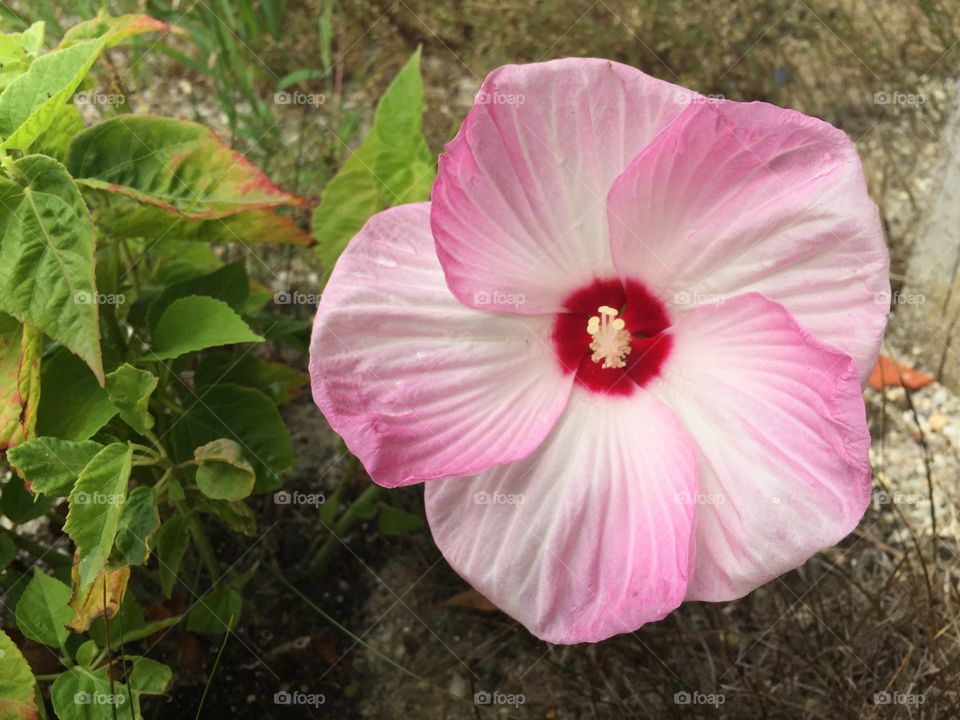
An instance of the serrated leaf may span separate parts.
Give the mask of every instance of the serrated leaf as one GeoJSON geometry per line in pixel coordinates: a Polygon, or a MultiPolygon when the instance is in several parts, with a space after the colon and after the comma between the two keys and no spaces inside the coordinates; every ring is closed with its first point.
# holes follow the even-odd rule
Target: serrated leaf
{"type": "Polygon", "coordinates": [[[153,428],[154,420],[148,411],[149,400],[158,383],[158,378],[149,371],[138,369],[126,363],[107,375],[105,387],[110,400],[117,408],[121,419],[141,434],[153,428]]]}
{"type": "Polygon", "coordinates": [[[0,136],[5,138],[0,148],[5,149],[27,150],[30,146],[53,122],[57,114],[67,103],[91,67],[104,46],[103,39],[97,39],[78,43],[68,48],[53,51],[37,58],[24,73],[13,80],[0,95],[0,136]]]}
{"type": "Polygon", "coordinates": [[[42,348],[42,336],[28,326],[24,326],[8,315],[0,314],[0,451],[14,448],[35,435],[36,418],[40,397],[40,356],[42,348]]]}
{"type": "Polygon", "coordinates": [[[251,342],[263,342],[263,338],[255,334],[237,313],[224,302],[204,296],[189,296],[175,301],[164,311],[153,334],[153,349],[149,359],[172,359],[188,353],[223,345],[251,342]]]}
{"type": "Polygon", "coordinates": [[[85,124],[77,108],[73,105],[67,105],[59,111],[50,125],[34,142],[33,147],[35,152],[53,157],[60,162],[65,162],[68,147],[74,136],[85,128],[85,124]]]}
{"type": "Polygon", "coordinates": [[[26,637],[37,642],[56,647],[63,647],[70,633],[67,627],[73,617],[73,613],[69,605],[71,592],[67,585],[35,568],[33,576],[17,604],[15,613],[17,625],[26,637]]]}
{"type": "MultiPolygon", "coordinates": [[[[115,615],[123,603],[132,568],[126,566],[120,568],[101,571],[86,590],[75,590],[70,601],[72,617],[69,624],[71,629],[81,633],[88,631],[93,621],[101,618],[107,621],[115,615]]],[[[75,563],[73,570],[74,585],[79,585],[79,569],[75,563]]]]}
{"type": "MultiPolygon", "coordinates": [[[[94,670],[81,666],[74,666],[58,676],[51,687],[50,694],[56,717],[62,720],[114,720],[114,711],[117,717],[130,717],[130,712],[125,706],[132,702],[134,697],[127,685],[117,681],[111,681],[108,667],[104,666],[94,670]]],[[[134,720],[141,720],[139,708],[134,706],[134,720]]]]}
{"type": "Polygon", "coordinates": [[[132,490],[128,496],[121,514],[115,545],[123,564],[132,565],[142,565],[146,563],[152,550],[155,537],[160,527],[161,522],[155,493],[152,487],[141,486],[132,490]]]}
{"type": "Polygon", "coordinates": [[[213,500],[240,501],[249,496],[253,490],[255,482],[255,473],[253,467],[245,458],[241,446],[234,441],[221,438],[197,447],[193,456],[199,464],[196,473],[197,484],[202,493],[213,500]]]}
{"type": "Polygon", "coordinates": [[[104,568],[113,547],[119,525],[119,520],[126,497],[132,461],[132,447],[128,444],[112,443],[99,452],[82,471],[70,495],[70,507],[64,529],[77,546],[77,555],[79,559],[77,590],[82,593],[86,591],[104,568]]]}
{"type": "Polygon", "coordinates": [[[180,462],[193,458],[193,449],[210,441],[225,437],[238,442],[256,472],[255,494],[271,491],[280,487],[280,477],[293,466],[293,449],[289,434],[278,410],[268,397],[256,390],[225,383],[221,383],[205,392],[202,403],[194,403],[171,431],[176,458],[180,462]]]}
{"type": "Polygon", "coordinates": [[[126,14],[118,16],[102,16],[81,22],[68,29],[60,43],[60,47],[67,47],[81,41],[100,38],[104,39],[106,48],[115,47],[131,37],[150,32],[165,31],[169,29],[169,24],[143,14],[126,14]]]}
{"type": "Polygon", "coordinates": [[[390,85],[379,102],[375,115],[374,127],[354,153],[349,156],[338,173],[325,188],[312,219],[313,233],[318,243],[318,254],[328,273],[348,242],[374,213],[395,205],[428,199],[435,174],[433,158],[421,134],[423,105],[420,69],[420,48],[414,54],[390,85]]]}
{"type": "Polygon", "coordinates": [[[18,33],[8,33],[0,34],[0,91],[5,88],[18,76],[25,72],[34,58],[39,54],[43,44],[45,26],[43,21],[36,21],[28,29],[18,33]]]}
{"type": "Polygon", "coordinates": [[[157,555],[161,588],[165,597],[170,597],[179,572],[180,565],[189,544],[188,519],[182,515],[175,515],[162,525],[158,534],[157,547],[157,555]]]}
{"type": "Polygon", "coordinates": [[[279,188],[259,169],[223,143],[212,131],[200,124],[161,117],[125,115],[98,124],[79,134],[70,146],[67,165],[72,175],[83,185],[106,194],[105,200],[116,194],[192,219],[223,217],[243,211],[287,205],[301,205],[304,200],[279,188]]]}
{"type": "Polygon", "coordinates": [[[146,324],[152,333],[155,329],[165,310],[176,300],[193,295],[211,297],[225,302],[236,312],[242,312],[249,294],[249,281],[243,260],[221,266],[214,271],[170,285],[155,299],[151,302],[146,315],[146,324]]]}
{"type": "Polygon", "coordinates": [[[37,415],[37,434],[79,441],[90,438],[117,414],[117,410],[86,365],[74,355],[64,348],[60,348],[43,360],[41,371],[41,394],[37,415]]]}
{"type": "Polygon", "coordinates": [[[4,631],[0,630],[0,720],[36,720],[39,712],[36,703],[36,680],[26,660],[16,645],[4,631]]]}
{"type": "Polygon", "coordinates": [[[82,197],[63,166],[47,156],[30,155],[15,162],[15,168],[23,183],[20,199],[8,205],[12,209],[5,227],[0,252],[0,310],[41,331],[51,338],[62,343],[87,363],[102,385],[104,375],[100,346],[99,317],[94,267],[94,230],[82,197]]]}
{"type": "Polygon", "coordinates": [[[69,494],[81,471],[103,447],[100,443],[89,441],[68,441],[50,437],[37,437],[8,452],[8,460],[19,476],[29,483],[33,492],[43,494],[49,497],[65,497],[69,494]]]}

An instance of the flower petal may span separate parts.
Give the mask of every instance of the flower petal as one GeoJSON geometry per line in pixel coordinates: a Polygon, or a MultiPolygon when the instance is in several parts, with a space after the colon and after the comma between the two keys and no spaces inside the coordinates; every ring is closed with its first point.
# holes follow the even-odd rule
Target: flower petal
{"type": "Polygon", "coordinates": [[[315,402],[378,484],[395,487],[441,476],[477,473],[492,465],[525,457],[541,443],[566,405],[574,378],[557,364],[551,342],[552,319],[482,313],[462,306],[448,291],[435,251],[429,224],[429,203],[399,206],[374,216],[351,242],[336,265],[318,307],[310,349],[310,371],[315,402]]]}
{"type": "Polygon", "coordinates": [[[854,358],[864,383],[876,361],[889,307],[888,254],[875,205],[869,197],[861,165],[851,141],[839,130],[819,120],[762,103],[713,102],[693,105],[637,157],[613,186],[608,199],[613,258],[621,275],[640,279],[666,302],[673,318],[703,303],[755,290],[782,304],[820,340],[839,347],[854,358]]]}
{"type": "Polygon", "coordinates": [[[675,412],[697,444],[700,469],[696,514],[696,562],[686,599],[718,601],[736,598],[806,561],[815,551],[835,544],[854,529],[870,501],[871,475],[868,454],[870,440],[856,368],[849,356],[816,340],[781,306],[754,292],[719,304],[697,308],[682,317],[672,328],[674,347],[662,375],[648,389],[675,412]]]}
{"type": "Polygon", "coordinates": [[[641,390],[630,397],[598,396],[579,388],[574,390],[568,409],[544,444],[526,460],[493,468],[475,477],[428,484],[425,490],[427,515],[435,540],[451,566],[492,602],[525,625],[537,637],[555,643],[594,642],[663,618],[680,604],[686,591],[693,506],[683,501],[695,487],[696,465],[692,443],[672,413],[649,394],[641,390]]]}
{"type": "Polygon", "coordinates": [[[560,311],[568,292],[597,278],[613,275],[605,210],[606,196],[611,184],[637,153],[682,110],[690,92],[609,60],[572,58],[541,63],[497,68],[485,79],[476,102],[454,140],[444,149],[432,195],[432,224],[440,257],[451,291],[466,305],[490,310],[534,314],[560,311]]]}

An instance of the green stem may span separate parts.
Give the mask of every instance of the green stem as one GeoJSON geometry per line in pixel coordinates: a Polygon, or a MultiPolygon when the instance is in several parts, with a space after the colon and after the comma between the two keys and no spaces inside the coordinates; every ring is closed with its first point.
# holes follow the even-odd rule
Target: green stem
{"type": "Polygon", "coordinates": [[[342,544],[341,538],[361,519],[359,515],[360,509],[378,496],[382,489],[379,485],[371,484],[351,504],[329,530],[332,534],[324,543],[311,561],[311,571],[323,570],[332,557],[336,554],[342,544]]]}
{"type": "Polygon", "coordinates": [[[221,567],[212,546],[200,525],[193,516],[188,514],[188,527],[203,562],[208,572],[211,576],[211,582],[216,583],[222,575],[221,567]]]}

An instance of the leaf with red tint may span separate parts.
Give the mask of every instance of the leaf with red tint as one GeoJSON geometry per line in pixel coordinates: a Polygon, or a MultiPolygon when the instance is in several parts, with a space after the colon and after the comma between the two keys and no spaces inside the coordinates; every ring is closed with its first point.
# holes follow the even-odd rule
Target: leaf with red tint
{"type": "Polygon", "coordinates": [[[869,384],[873,389],[878,390],[888,387],[905,387],[911,390],[917,390],[935,382],[934,378],[897,362],[886,356],[881,355],[871,374],[869,384]]]}
{"type": "Polygon", "coordinates": [[[68,169],[79,184],[98,192],[101,200],[109,204],[121,196],[193,220],[221,218],[242,212],[286,205],[297,206],[305,204],[305,200],[278,187],[259,168],[231,149],[209,129],[200,124],[161,117],[124,115],[99,123],[78,134],[71,143],[67,158],[68,169]]]}
{"type": "Polygon", "coordinates": [[[146,15],[140,14],[128,14],[119,16],[107,17],[99,17],[79,23],[67,30],[59,47],[66,47],[85,40],[96,39],[102,37],[106,38],[105,47],[115,47],[131,37],[150,32],[164,32],[170,30],[170,26],[166,23],[146,15]]]}

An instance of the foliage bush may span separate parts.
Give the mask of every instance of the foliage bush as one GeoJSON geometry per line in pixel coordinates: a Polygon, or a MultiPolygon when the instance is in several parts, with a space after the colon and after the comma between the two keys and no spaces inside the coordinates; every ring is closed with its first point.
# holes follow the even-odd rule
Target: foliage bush
{"type": "MultiPolygon", "coordinates": [[[[435,162],[421,135],[422,96],[418,51],[397,77],[378,106],[374,128],[321,195],[310,234],[286,211],[311,203],[282,189],[203,125],[170,118],[119,113],[87,128],[76,105],[96,95],[93,73],[103,52],[143,33],[165,32],[167,25],[144,15],[97,18],[71,27],[57,46],[45,52],[44,23],[0,37],[0,166],[0,444],[9,472],[0,497],[0,579],[20,633],[58,656],[58,672],[36,677],[12,637],[0,630],[0,718],[33,718],[49,699],[57,718],[114,717],[117,709],[139,718],[141,698],[167,692],[173,669],[147,656],[151,637],[182,622],[190,632],[220,635],[235,625],[243,611],[242,589],[250,574],[224,573],[208,536],[214,522],[251,538],[258,530],[249,497],[278,491],[293,462],[292,444],[279,410],[307,383],[307,374],[258,354],[260,343],[282,343],[303,353],[310,326],[279,311],[271,291],[248,277],[244,261],[223,262],[224,244],[312,246],[328,268],[366,218],[389,205],[427,197],[435,162]],[[207,576],[213,589],[180,614],[149,620],[143,606],[168,597],[185,573],[207,576]],[[53,540],[46,546],[17,530],[42,517],[49,522],[53,540]],[[19,552],[35,556],[32,573],[17,569],[19,552]],[[75,548],[72,557],[63,553],[65,535],[75,548]]],[[[346,526],[355,516],[380,516],[380,528],[389,534],[417,526],[418,519],[364,495],[337,519],[337,503],[323,509],[329,522],[346,526]]]]}

